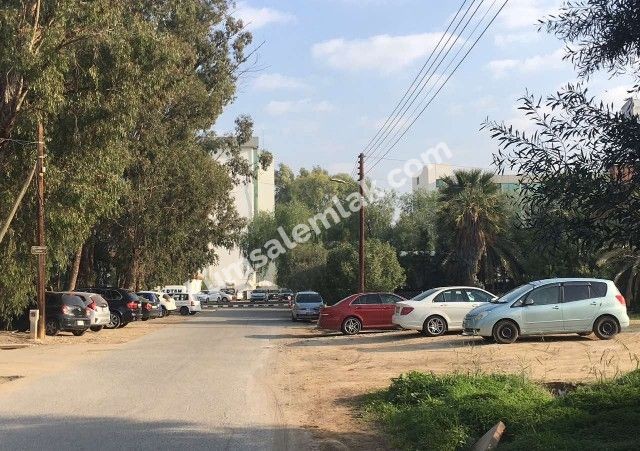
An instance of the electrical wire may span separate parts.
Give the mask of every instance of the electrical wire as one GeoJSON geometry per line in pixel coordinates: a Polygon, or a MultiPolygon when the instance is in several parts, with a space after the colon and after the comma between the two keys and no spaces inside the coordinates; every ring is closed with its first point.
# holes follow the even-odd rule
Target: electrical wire
{"type": "MultiPolygon", "coordinates": [[[[386,157],[396,146],[422,115],[456,72],[480,40],[486,33],[490,26],[491,26],[510,0],[505,0],[500,7],[487,24],[479,35],[460,60],[435,93],[404,131],[382,155],[382,157],[386,157]]],[[[378,160],[365,172],[368,173],[374,169],[378,165],[382,158],[378,157],[378,160]]]]}

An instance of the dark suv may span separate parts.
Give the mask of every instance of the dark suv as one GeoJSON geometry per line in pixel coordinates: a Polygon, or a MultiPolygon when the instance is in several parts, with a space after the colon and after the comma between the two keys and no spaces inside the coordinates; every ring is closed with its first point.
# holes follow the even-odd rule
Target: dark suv
{"type": "Polygon", "coordinates": [[[110,323],[105,327],[108,329],[113,329],[126,326],[130,322],[138,320],[142,318],[142,303],[137,295],[132,291],[124,289],[107,287],[93,287],[89,288],[80,288],[75,291],[95,293],[100,295],[107,301],[110,311],[110,323]]]}
{"type": "Polygon", "coordinates": [[[69,331],[78,336],[82,336],[91,325],[90,314],[82,299],[76,295],[48,292],[45,295],[45,322],[46,334],[54,336],[63,331],[69,331]]]}

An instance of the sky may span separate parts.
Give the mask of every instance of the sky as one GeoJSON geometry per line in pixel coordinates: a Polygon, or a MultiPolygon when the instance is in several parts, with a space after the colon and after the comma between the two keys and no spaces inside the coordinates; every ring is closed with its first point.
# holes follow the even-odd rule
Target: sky
{"type": "MultiPolygon", "coordinates": [[[[352,171],[358,154],[363,151],[401,98],[429,56],[462,2],[455,0],[248,0],[237,2],[235,16],[243,19],[254,36],[254,47],[261,45],[239,83],[236,101],[227,108],[214,127],[220,133],[232,131],[234,118],[241,114],[249,114],[255,122],[254,134],[260,138],[261,147],[273,153],[276,164],[283,163],[296,170],[320,166],[334,173],[352,171]]],[[[518,98],[527,93],[544,96],[577,79],[571,64],[562,60],[564,44],[555,37],[538,30],[537,19],[558,10],[560,0],[511,0],[442,90],[396,147],[367,175],[383,184],[389,171],[439,143],[445,143],[451,150],[451,157],[444,162],[459,166],[490,167],[496,144],[480,126],[485,119],[504,121],[522,129],[531,129],[517,109],[518,98]]],[[[632,81],[627,78],[611,78],[606,74],[596,74],[589,83],[591,94],[621,107],[632,81]]],[[[458,42],[462,56],[472,41],[462,34],[458,42]]],[[[446,59],[435,76],[449,76],[446,59]]],[[[476,17],[493,3],[487,0],[476,17]]],[[[503,2],[496,0],[493,12],[503,2]]]]}

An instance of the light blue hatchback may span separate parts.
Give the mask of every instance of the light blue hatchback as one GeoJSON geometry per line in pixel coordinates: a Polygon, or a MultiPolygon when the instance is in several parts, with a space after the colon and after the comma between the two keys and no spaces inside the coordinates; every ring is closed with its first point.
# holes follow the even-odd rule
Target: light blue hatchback
{"type": "Polygon", "coordinates": [[[463,323],[464,334],[478,336],[503,344],[514,343],[519,336],[534,335],[578,333],[585,336],[593,333],[602,340],[611,339],[629,324],[625,299],[612,281],[599,279],[579,278],[560,278],[536,281],[518,287],[501,297],[470,311],[465,317],[463,323]]]}

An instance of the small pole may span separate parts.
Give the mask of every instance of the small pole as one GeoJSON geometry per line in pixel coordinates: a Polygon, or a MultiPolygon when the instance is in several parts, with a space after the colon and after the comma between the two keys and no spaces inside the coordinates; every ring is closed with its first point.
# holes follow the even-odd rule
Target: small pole
{"type": "MultiPolygon", "coordinates": [[[[45,185],[44,174],[46,169],[44,161],[45,156],[44,151],[44,133],[42,121],[38,121],[37,136],[37,154],[38,154],[37,167],[37,245],[41,247],[45,247],[45,208],[44,201],[45,185]]],[[[41,340],[45,338],[45,282],[46,274],[45,259],[46,257],[44,253],[37,254],[38,261],[37,274],[37,299],[39,314],[37,333],[37,337],[41,340]]]]}
{"type": "Polygon", "coordinates": [[[365,208],[364,185],[365,181],[364,176],[364,155],[362,152],[359,156],[359,191],[361,204],[359,214],[360,219],[359,224],[359,292],[361,293],[365,292],[365,217],[365,208]]]}

